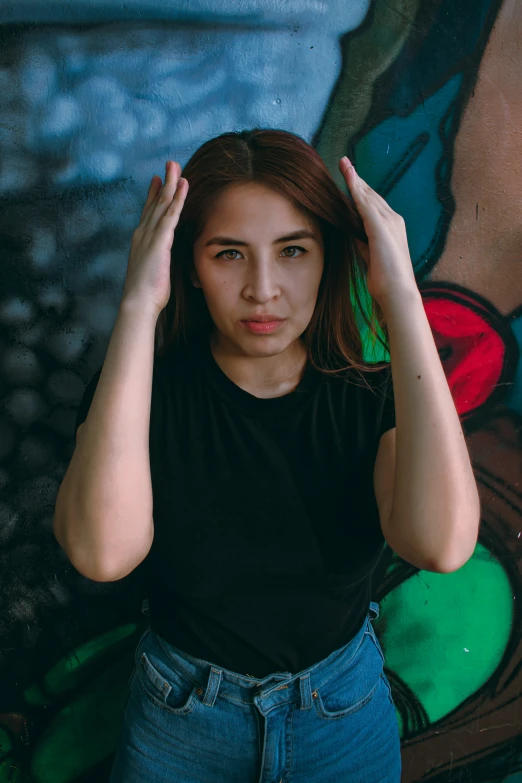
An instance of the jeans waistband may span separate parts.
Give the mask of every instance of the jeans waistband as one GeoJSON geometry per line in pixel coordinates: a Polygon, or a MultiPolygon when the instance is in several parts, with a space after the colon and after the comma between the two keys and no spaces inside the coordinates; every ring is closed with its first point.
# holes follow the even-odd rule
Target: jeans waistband
{"type": "MultiPolygon", "coordinates": [[[[284,702],[298,700],[303,710],[311,707],[314,691],[319,689],[348,666],[356,654],[367,631],[374,633],[369,627],[370,621],[379,616],[379,605],[375,602],[370,602],[369,611],[363,624],[355,636],[344,646],[310,667],[295,674],[288,672],[275,672],[261,679],[238,673],[195,657],[173,646],[157,634],[153,634],[153,639],[157,644],[164,663],[206,691],[200,700],[212,707],[218,694],[222,697],[245,703],[255,703],[261,711],[266,713],[274,707],[284,702]]],[[[137,661],[142,643],[151,631],[150,626],[139,642],[136,654],[137,661]]]]}

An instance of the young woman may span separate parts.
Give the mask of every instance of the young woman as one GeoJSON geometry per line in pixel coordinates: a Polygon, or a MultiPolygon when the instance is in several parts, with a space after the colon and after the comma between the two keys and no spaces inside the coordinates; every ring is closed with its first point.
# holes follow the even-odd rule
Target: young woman
{"type": "Polygon", "coordinates": [[[154,176],[132,243],[121,304],[103,366],[89,382],[78,411],[76,448],[58,494],[53,531],[77,570],[94,580],[120,580],[143,561],[151,623],[139,644],[111,781],[310,783],[399,781],[401,770],[399,729],[381,648],[372,625],[379,606],[371,600],[372,574],[386,544],[419,568],[445,572],[459,568],[473,553],[478,533],[479,499],[464,439],[412,271],[404,222],[358,175],[345,157],[339,164],[352,198],[343,195],[315,150],[297,135],[279,130],[258,129],[222,135],[203,144],[183,169],[167,160],[165,182],[154,176]],[[390,350],[391,364],[368,365],[363,359],[361,324],[367,319],[370,333],[390,350]],[[373,300],[369,319],[362,300],[366,288],[373,300]]]}

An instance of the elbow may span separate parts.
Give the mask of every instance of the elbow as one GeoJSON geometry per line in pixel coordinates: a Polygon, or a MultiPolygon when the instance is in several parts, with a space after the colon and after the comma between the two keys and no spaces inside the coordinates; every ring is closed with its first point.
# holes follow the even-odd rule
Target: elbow
{"type": "Polygon", "coordinates": [[[453,532],[448,531],[444,538],[451,538],[450,543],[444,542],[439,537],[439,541],[431,541],[429,547],[426,541],[417,541],[417,546],[412,546],[411,538],[404,535],[397,541],[396,528],[392,523],[386,530],[385,537],[389,546],[403,559],[421,570],[437,573],[446,574],[452,573],[463,567],[471,558],[474,554],[478,539],[480,518],[468,517],[468,522],[464,525],[462,517],[452,526],[448,526],[453,532]]]}
{"type": "Polygon", "coordinates": [[[116,562],[112,559],[100,557],[99,552],[95,552],[91,549],[87,550],[75,545],[70,541],[65,527],[61,527],[55,514],[53,521],[52,530],[55,538],[67,557],[70,563],[79,574],[92,581],[102,583],[119,581],[129,575],[144,558],[144,554],[131,562],[116,562]]]}
{"type": "Polygon", "coordinates": [[[86,578],[92,581],[101,583],[116,582],[130,574],[133,568],[128,569],[116,568],[108,564],[104,564],[97,562],[92,558],[77,558],[75,559],[69,558],[71,563],[77,572],[86,578]]]}
{"type": "MultiPolygon", "coordinates": [[[[52,531],[55,538],[76,571],[89,580],[102,583],[119,581],[129,575],[146,557],[152,545],[154,528],[152,517],[149,525],[145,527],[137,540],[102,542],[93,533],[90,537],[87,532],[89,527],[76,517],[63,502],[56,501],[52,525],[52,531]]],[[[97,524],[96,528],[101,529],[109,525],[97,524]]]]}
{"type": "Polygon", "coordinates": [[[88,553],[82,553],[68,542],[53,526],[53,532],[57,541],[64,552],[73,568],[82,576],[92,581],[99,582],[114,582],[128,575],[121,570],[117,570],[110,564],[100,562],[100,558],[88,553]]]}
{"type": "Polygon", "coordinates": [[[100,558],[85,553],[81,556],[77,553],[67,553],[70,561],[77,572],[86,578],[92,581],[101,583],[116,582],[128,576],[134,569],[138,563],[127,564],[101,561],[100,558]]]}
{"type": "Polygon", "coordinates": [[[103,583],[115,582],[125,578],[145,559],[152,543],[152,537],[149,543],[139,548],[123,552],[116,558],[106,553],[98,551],[99,548],[80,548],[68,555],[72,565],[81,575],[92,581],[103,583]]]}
{"type": "Polygon", "coordinates": [[[427,570],[443,574],[453,573],[461,568],[470,560],[474,553],[475,547],[473,547],[473,550],[465,554],[459,553],[452,557],[448,557],[435,561],[427,570]]]}
{"type": "Polygon", "coordinates": [[[477,528],[477,534],[472,539],[470,543],[455,545],[452,550],[445,553],[445,555],[434,559],[427,570],[439,573],[446,574],[452,573],[463,567],[472,557],[475,551],[478,538],[478,525],[477,528]]]}

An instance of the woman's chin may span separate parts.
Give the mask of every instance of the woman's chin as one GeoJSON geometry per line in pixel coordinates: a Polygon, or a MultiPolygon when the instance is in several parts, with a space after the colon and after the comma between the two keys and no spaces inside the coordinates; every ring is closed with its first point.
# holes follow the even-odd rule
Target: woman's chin
{"type": "Polygon", "coordinates": [[[280,328],[272,333],[261,334],[245,329],[243,325],[239,326],[234,325],[231,329],[219,329],[214,333],[214,337],[221,345],[221,349],[228,353],[236,353],[237,350],[245,356],[262,358],[280,355],[288,351],[294,344],[300,342],[300,334],[295,334],[295,329],[280,328]]]}
{"type": "Polygon", "coordinates": [[[280,334],[264,335],[257,335],[243,334],[238,342],[245,353],[250,356],[255,357],[263,357],[274,356],[285,352],[294,341],[288,339],[288,336],[284,336],[280,334]]]}

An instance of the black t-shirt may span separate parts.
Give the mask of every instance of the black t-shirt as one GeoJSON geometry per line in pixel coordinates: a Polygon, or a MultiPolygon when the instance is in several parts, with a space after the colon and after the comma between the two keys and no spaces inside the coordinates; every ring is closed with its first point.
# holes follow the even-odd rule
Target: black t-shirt
{"type": "MultiPolygon", "coordinates": [[[[154,359],[149,440],[153,499],[154,541],[143,566],[152,629],[178,649],[231,670],[260,678],[277,671],[296,673],[316,663],[351,640],[361,626],[369,608],[372,573],[385,547],[373,487],[373,469],[381,433],[395,426],[394,404],[390,365],[363,375],[370,388],[356,374],[349,380],[328,376],[309,366],[296,390],[279,398],[259,399],[234,384],[216,364],[207,341],[172,349],[154,359]]],[[[85,420],[102,368],[88,383],[77,414],[76,427],[85,420]]]]}

